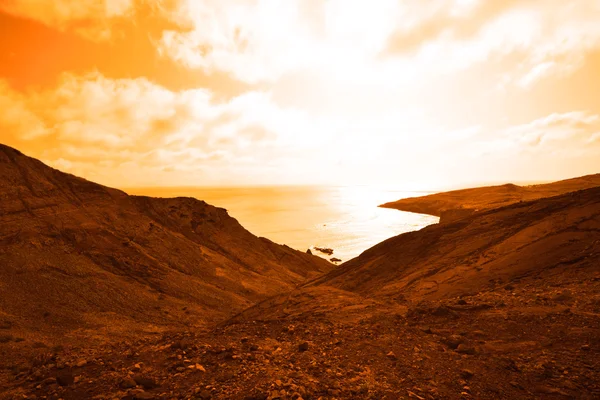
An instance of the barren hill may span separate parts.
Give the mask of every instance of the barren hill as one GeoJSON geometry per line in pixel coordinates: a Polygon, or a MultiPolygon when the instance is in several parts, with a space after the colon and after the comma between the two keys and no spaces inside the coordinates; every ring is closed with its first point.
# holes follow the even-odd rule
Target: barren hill
{"type": "Polygon", "coordinates": [[[64,333],[71,328],[92,327],[130,330],[129,323],[201,325],[224,317],[268,296],[287,291],[305,280],[329,269],[332,265],[321,259],[252,235],[224,210],[191,198],[160,199],[132,196],[53,169],[9,147],[0,144],[0,321],[12,325],[15,334],[25,334],[32,328],[64,333]]]}
{"type": "Polygon", "coordinates": [[[541,279],[547,274],[567,276],[577,273],[595,273],[599,271],[598,261],[600,257],[600,187],[554,197],[519,203],[478,213],[453,223],[432,225],[421,230],[397,236],[380,243],[322,277],[317,282],[372,296],[381,295],[412,297],[423,299],[441,298],[473,293],[483,290],[493,290],[516,280],[525,279],[541,279]]]}
{"type": "Polygon", "coordinates": [[[0,398],[101,399],[301,400],[336,399],[600,399],[600,187],[484,210],[451,223],[435,225],[388,239],[332,270],[325,261],[252,236],[222,210],[192,199],[154,199],[131,196],[58,172],[5,147],[0,153],[2,192],[0,215],[0,311],[0,398]],[[84,332],[79,343],[54,337],[39,342],[23,333],[25,328],[54,326],[64,332],[81,324],[98,326],[98,333],[84,332]],[[102,335],[101,326],[130,328],[146,320],[148,328],[129,336],[102,335]],[[207,329],[196,328],[203,321],[207,329]]]}
{"type": "MultiPolygon", "coordinates": [[[[391,399],[594,399],[600,396],[600,239],[600,187],[555,197],[520,203],[479,213],[451,224],[430,226],[419,231],[400,235],[377,245],[325,275],[286,295],[277,296],[255,305],[221,326],[216,332],[226,332],[230,344],[245,336],[266,350],[264,357],[276,357],[296,368],[299,373],[290,373],[274,365],[271,373],[285,382],[288,378],[324,398],[391,399]]],[[[246,389],[259,386],[255,380],[232,383],[231,389],[246,389]]],[[[266,379],[264,392],[273,394],[266,379]]]]}
{"type": "Polygon", "coordinates": [[[441,223],[450,222],[471,214],[477,211],[500,207],[522,201],[526,201],[555,196],[566,193],[600,186],[600,174],[594,174],[546,184],[523,186],[511,184],[457,190],[419,197],[407,198],[383,204],[379,207],[396,209],[405,211],[432,215],[441,217],[441,223]]]}

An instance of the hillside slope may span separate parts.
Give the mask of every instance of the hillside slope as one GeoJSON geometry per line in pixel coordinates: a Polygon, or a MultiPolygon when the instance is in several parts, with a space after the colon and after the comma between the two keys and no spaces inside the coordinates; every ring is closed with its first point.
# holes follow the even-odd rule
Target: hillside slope
{"type": "Polygon", "coordinates": [[[427,299],[441,298],[474,293],[484,290],[493,290],[515,280],[530,277],[538,278],[547,273],[567,275],[577,272],[597,273],[600,256],[600,187],[554,197],[519,203],[478,213],[453,223],[432,225],[419,231],[403,234],[380,243],[322,277],[316,280],[315,284],[325,284],[371,296],[399,296],[427,299]]]}
{"type": "Polygon", "coordinates": [[[545,184],[522,186],[512,184],[464,189],[445,192],[424,196],[403,199],[383,204],[380,207],[425,214],[441,217],[441,223],[451,222],[478,211],[500,207],[522,201],[528,201],[546,197],[551,197],[571,192],[600,186],[600,174],[594,174],[545,184]]]}
{"type": "MultiPolygon", "coordinates": [[[[3,234],[3,249],[37,260],[33,274],[27,264],[11,274],[3,273],[0,290],[6,290],[5,276],[16,282],[22,274],[30,285],[42,282],[57,288],[52,270],[67,269],[69,289],[75,291],[73,308],[79,312],[86,308],[75,300],[107,302],[88,293],[98,288],[128,295],[120,277],[132,288],[131,311],[150,313],[145,318],[156,321],[155,304],[170,313],[163,317],[172,329],[144,332],[127,339],[111,337],[94,344],[89,332],[77,346],[52,346],[63,341],[35,343],[27,336],[24,341],[6,340],[24,321],[0,321],[0,395],[0,399],[31,398],[162,399],[166,398],[270,400],[357,399],[595,399],[600,398],[600,187],[481,211],[453,223],[432,226],[386,240],[323,275],[315,275],[320,263],[301,275],[303,264],[314,259],[247,234],[223,211],[189,199],[155,199],[128,197],[124,193],[94,186],[88,191],[74,190],[86,204],[103,204],[101,213],[91,206],[78,210],[63,205],[68,224],[51,223],[56,213],[39,218],[21,217],[22,221],[36,221],[22,227],[19,234],[3,234]],[[209,329],[196,329],[191,318],[207,318],[210,311],[251,299],[261,300],[209,329]],[[189,292],[181,275],[195,282],[206,282],[215,305],[189,292]],[[291,290],[266,298],[257,291],[263,281],[284,282],[291,290]],[[90,249],[94,247],[111,250],[100,254],[116,254],[114,262],[106,262],[90,249]],[[206,264],[186,259],[203,255],[211,259],[206,264]],[[249,289],[237,298],[229,290],[249,289]],[[260,248],[264,263],[251,263],[258,255],[260,248]],[[50,254],[50,271],[44,263],[44,254],[50,254]],[[244,249],[239,253],[230,250],[232,243],[244,249]],[[162,300],[155,300],[158,291],[164,292],[162,300]],[[305,276],[308,281],[292,287],[305,276]],[[192,303],[187,310],[177,308],[192,303]]],[[[26,204],[15,203],[16,215],[43,213],[29,197],[26,204]]],[[[108,316],[129,315],[115,306],[108,316]]],[[[60,185],[62,195],[71,198],[71,188],[60,185]]],[[[39,318],[55,321],[53,310],[39,318]]],[[[36,299],[38,286],[25,292],[36,299]]],[[[58,302],[58,314],[70,309],[58,302]]],[[[73,186],[90,184],[83,181],[71,182],[73,186]]],[[[2,310],[9,304],[0,298],[2,310]]]]}
{"type": "Polygon", "coordinates": [[[72,328],[97,327],[129,331],[130,323],[200,325],[222,318],[268,296],[287,291],[307,279],[330,269],[331,264],[321,259],[252,235],[224,210],[191,198],[158,199],[132,196],[53,169],[9,147],[0,144],[0,321],[12,325],[14,333],[23,335],[35,328],[62,334],[72,328]]]}

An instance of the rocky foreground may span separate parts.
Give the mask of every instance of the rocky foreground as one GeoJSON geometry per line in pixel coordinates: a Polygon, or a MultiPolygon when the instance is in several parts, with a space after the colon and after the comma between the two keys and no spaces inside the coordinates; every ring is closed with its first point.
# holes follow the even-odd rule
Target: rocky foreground
{"type": "Polygon", "coordinates": [[[350,295],[346,292],[320,287],[299,290],[284,298],[273,299],[210,331],[185,331],[158,333],[120,342],[107,341],[91,348],[85,344],[62,346],[7,344],[15,350],[3,370],[4,398],[51,399],[434,399],[597,399],[600,395],[600,274],[581,285],[576,275],[567,281],[540,283],[525,280],[498,291],[417,304],[384,304],[350,295]]]}

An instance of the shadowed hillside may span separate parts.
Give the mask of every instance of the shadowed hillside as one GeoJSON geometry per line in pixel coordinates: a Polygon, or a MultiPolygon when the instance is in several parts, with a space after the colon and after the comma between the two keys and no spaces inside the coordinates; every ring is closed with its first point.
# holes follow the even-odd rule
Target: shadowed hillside
{"type": "Polygon", "coordinates": [[[493,290],[517,279],[538,278],[547,273],[568,275],[576,266],[579,271],[596,272],[600,246],[600,187],[536,201],[523,202],[475,214],[453,223],[432,225],[416,232],[407,233],[387,240],[375,246],[321,278],[317,282],[369,295],[399,295],[424,299],[446,297],[472,293],[487,289],[493,290]]]}
{"type": "Polygon", "coordinates": [[[14,326],[15,333],[26,334],[30,328],[63,333],[71,328],[92,327],[130,330],[129,323],[202,325],[230,314],[268,296],[289,290],[306,279],[328,270],[331,264],[320,259],[252,235],[224,210],[191,198],[160,199],[132,196],[53,169],[8,147],[0,146],[0,319],[14,326]]]}

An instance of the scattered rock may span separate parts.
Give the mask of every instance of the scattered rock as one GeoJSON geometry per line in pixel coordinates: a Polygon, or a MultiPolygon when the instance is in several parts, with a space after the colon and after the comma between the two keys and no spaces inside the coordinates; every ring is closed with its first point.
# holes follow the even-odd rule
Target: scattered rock
{"type": "Polygon", "coordinates": [[[195,369],[202,372],[206,372],[206,370],[203,366],[199,364],[195,364],[195,369]]]}
{"type": "Polygon", "coordinates": [[[135,394],[134,397],[137,400],[150,400],[155,399],[155,395],[154,394],[143,391],[135,394]]]}
{"type": "Polygon", "coordinates": [[[310,248],[306,250],[306,254],[312,255],[312,252],[310,248]]]}
{"type": "Polygon", "coordinates": [[[88,364],[87,360],[83,359],[79,360],[75,365],[75,366],[80,368],[88,364]]]}
{"type": "Polygon", "coordinates": [[[138,374],[134,375],[133,374],[133,379],[137,384],[141,386],[145,389],[152,389],[157,387],[158,385],[157,384],[152,378],[148,377],[138,374]]]}
{"type": "Polygon", "coordinates": [[[201,390],[197,395],[197,397],[201,400],[210,400],[212,397],[212,395],[210,391],[206,390],[201,390]]]}
{"type": "Polygon", "coordinates": [[[455,312],[448,307],[444,306],[439,306],[432,311],[431,314],[432,315],[440,317],[455,317],[457,316],[456,312],[455,312]]]}
{"type": "MultiPolygon", "coordinates": [[[[259,392],[261,393],[257,393],[244,397],[244,400],[267,400],[269,396],[267,393],[265,393],[259,392]]],[[[295,396],[295,400],[299,400],[299,398],[295,396]]]]}
{"type": "Polygon", "coordinates": [[[473,377],[474,376],[474,372],[468,369],[462,369],[460,375],[463,379],[469,379],[473,377]]]}
{"type": "Polygon", "coordinates": [[[397,357],[393,351],[390,351],[390,352],[386,354],[386,358],[387,357],[391,360],[396,360],[397,358],[397,357]]]}
{"type": "Polygon", "coordinates": [[[42,381],[41,384],[43,386],[52,385],[50,384],[55,384],[57,383],[57,379],[53,377],[49,377],[42,381]]]}
{"type": "Polygon", "coordinates": [[[571,291],[570,290],[566,290],[560,293],[559,293],[553,297],[553,300],[559,302],[565,302],[573,300],[574,297],[571,291]]]}
{"type": "Polygon", "coordinates": [[[474,347],[465,345],[466,344],[459,344],[457,348],[456,349],[457,352],[461,354],[472,355],[476,354],[476,350],[474,347]]]}
{"type": "Polygon", "coordinates": [[[182,339],[175,342],[171,345],[171,348],[174,349],[186,350],[190,347],[191,343],[188,339],[182,339]]]}
{"type": "Polygon", "coordinates": [[[342,260],[338,258],[334,257],[330,259],[331,262],[336,263],[341,262],[342,260]]]}
{"type": "Polygon", "coordinates": [[[66,386],[70,385],[74,383],[74,377],[71,371],[60,371],[62,372],[58,374],[56,378],[57,383],[61,386],[66,386]]]}
{"type": "Polygon", "coordinates": [[[309,344],[308,342],[304,342],[300,344],[299,343],[298,349],[300,352],[304,352],[308,350],[309,348],[309,344]]]}
{"type": "Polygon", "coordinates": [[[127,389],[136,387],[136,382],[130,377],[126,377],[120,382],[119,386],[124,389],[127,389]]]}
{"type": "Polygon", "coordinates": [[[447,345],[450,349],[454,349],[453,350],[458,348],[460,344],[464,343],[464,339],[462,336],[458,335],[452,335],[447,338],[443,340],[443,343],[447,345]]]}

